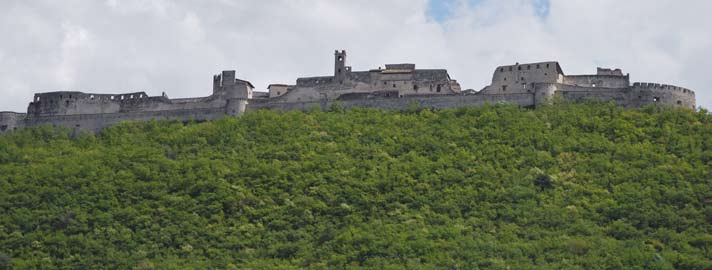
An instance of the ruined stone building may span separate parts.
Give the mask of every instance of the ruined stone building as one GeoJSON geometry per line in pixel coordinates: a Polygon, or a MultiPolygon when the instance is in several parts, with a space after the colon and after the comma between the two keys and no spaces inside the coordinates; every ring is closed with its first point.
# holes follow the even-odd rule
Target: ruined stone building
{"type": "Polygon", "coordinates": [[[384,69],[379,68],[366,71],[352,71],[351,67],[346,65],[346,51],[335,51],[334,76],[328,76],[301,78],[297,79],[296,85],[273,84],[268,87],[269,97],[278,102],[302,102],[345,99],[356,99],[368,96],[397,97],[416,95],[451,95],[460,93],[460,86],[456,81],[451,79],[446,69],[416,69],[414,64],[387,64],[384,69]]]}
{"type": "Polygon", "coordinates": [[[247,111],[261,109],[300,110],[316,107],[326,108],[334,104],[339,104],[343,107],[369,107],[389,109],[403,109],[413,104],[429,108],[451,108],[504,102],[524,107],[532,107],[551,101],[554,96],[573,101],[591,100],[612,101],[622,106],[637,107],[648,105],[659,105],[695,108],[695,93],[688,89],[671,85],[652,83],[630,83],[630,76],[619,69],[598,69],[595,75],[565,75],[558,61],[509,65],[497,67],[494,71],[491,84],[478,91],[462,91],[458,82],[450,77],[446,69],[416,69],[415,64],[386,64],[385,68],[357,71],[346,65],[346,51],[336,51],[334,55],[334,74],[329,76],[298,78],[295,85],[279,84],[270,84],[267,92],[257,92],[249,81],[238,79],[234,71],[225,71],[213,77],[213,93],[207,97],[171,99],[164,93],[159,96],[150,96],[144,92],[113,94],[87,93],[68,91],[37,93],[29,105],[26,113],[0,112],[0,134],[20,128],[45,124],[60,125],[75,129],[98,131],[107,126],[123,121],[140,121],[159,119],[187,121],[192,120],[210,120],[228,115],[237,116],[247,111]]]}

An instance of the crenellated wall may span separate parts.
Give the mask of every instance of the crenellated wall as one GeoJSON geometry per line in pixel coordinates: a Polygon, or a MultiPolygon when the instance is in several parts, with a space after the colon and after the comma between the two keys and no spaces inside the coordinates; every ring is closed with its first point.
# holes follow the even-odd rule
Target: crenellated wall
{"type": "Polygon", "coordinates": [[[71,91],[60,91],[35,94],[33,101],[28,105],[28,114],[32,116],[57,115],[85,114],[108,113],[114,113],[122,111],[122,107],[128,106],[129,107],[142,103],[163,102],[166,100],[151,98],[144,92],[137,92],[121,94],[96,94],[71,91]]]}
{"type": "Polygon", "coordinates": [[[238,116],[247,111],[263,109],[300,110],[316,107],[328,108],[336,103],[345,108],[366,107],[386,109],[405,109],[413,105],[435,109],[480,106],[485,104],[508,103],[524,107],[531,107],[550,103],[556,96],[571,101],[584,101],[588,100],[609,101],[628,107],[638,107],[652,105],[695,108],[695,93],[688,89],[671,85],[652,83],[629,83],[629,75],[624,75],[620,69],[598,69],[596,75],[565,75],[558,62],[546,62],[500,66],[494,72],[491,85],[478,92],[470,89],[461,93],[459,83],[450,77],[446,69],[415,69],[415,64],[388,64],[385,69],[354,72],[345,63],[346,51],[336,51],[334,76],[298,78],[295,85],[274,84],[269,87],[270,92],[252,92],[254,87],[250,82],[236,78],[234,70],[227,70],[213,77],[213,93],[206,97],[171,99],[164,94],[160,96],[149,96],[144,92],[134,92],[121,94],[97,94],[69,91],[38,93],[29,104],[27,113],[0,112],[0,133],[5,133],[15,129],[43,124],[59,125],[78,130],[98,131],[110,125],[123,121],[145,121],[153,119],[161,119],[185,121],[191,120],[204,121],[226,116],[238,116]]]}
{"type": "Polygon", "coordinates": [[[694,91],[685,88],[672,85],[653,83],[635,82],[630,89],[628,102],[630,106],[636,107],[652,104],[654,104],[683,107],[694,109],[696,104],[694,91]]]}

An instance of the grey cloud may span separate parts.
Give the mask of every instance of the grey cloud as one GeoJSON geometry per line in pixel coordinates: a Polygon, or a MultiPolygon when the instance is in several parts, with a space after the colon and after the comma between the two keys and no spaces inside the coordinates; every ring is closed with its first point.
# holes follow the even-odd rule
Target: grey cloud
{"type": "Polygon", "coordinates": [[[466,0],[442,24],[426,18],[426,0],[362,1],[344,1],[321,0],[307,1],[209,0],[203,1],[123,0],[0,1],[0,70],[0,110],[23,111],[33,92],[65,90],[91,91],[105,93],[144,90],[153,95],[166,91],[172,97],[201,96],[210,93],[211,75],[223,69],[236,69],[240,77],[250,80],[260,89],[271,83],[293,83],[297,77],[330,74],[333,49],[349,49],[349,62],[357,70],[372,68],[390,62],[415,62],[421,67],[448,68],[464,87],[478,89],[488,84],[495,66],[508,63],[559,59],[568,73],[594,72],[596,66],[621,67],[637,80],[678,84],[697,90],[699,104],[706,107],[712,106],[712,94],[705,90],[712,80],[701,67],[709,62],[712,37],[704,27],[712,22],[703,12],[712,9],[712,1],[687,1],[682,5],[676,1],[611,1],[551,0],[549,15],[542,19],[528,0],[485,0],[474,6],[468,6],[466,0]]]}

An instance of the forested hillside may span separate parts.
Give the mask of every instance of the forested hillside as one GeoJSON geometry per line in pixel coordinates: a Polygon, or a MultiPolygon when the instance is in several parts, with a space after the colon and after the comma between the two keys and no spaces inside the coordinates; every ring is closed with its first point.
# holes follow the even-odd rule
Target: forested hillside
{"type": "Polygon", "coordinates": [[[0,269],[712,269],[712,116],[703,111],[651,108],[628,110],[608,104],[562,104],[532,110],[505,105],[436,111],[413,108],[404,112],[364,109],[294,112],[261,111],[205,123],[156,122],[119,124],[95,136],[47,126],[17,131],[0,137],[0,269]]]}

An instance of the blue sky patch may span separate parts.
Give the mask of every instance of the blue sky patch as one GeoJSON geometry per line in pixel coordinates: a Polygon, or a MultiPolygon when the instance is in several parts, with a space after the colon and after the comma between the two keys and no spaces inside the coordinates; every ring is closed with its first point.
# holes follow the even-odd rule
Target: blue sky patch
{"type": "MultiPolygon", "coordinates": [[[[458,7],[460,1],[456,0],[428,0],[427,16],[435,21],[442,22],[448,19],[452,14],[454,9],[458,7]]],[[[550,8],[550,4],[549,0],[529,0],[533,6],[536,15],[543,19],[547,17],[549,13],[550,8]]],[[[470,5],[475,8],[476,8],[478,4],[486,0],[468,0],[470,5]]]]}

